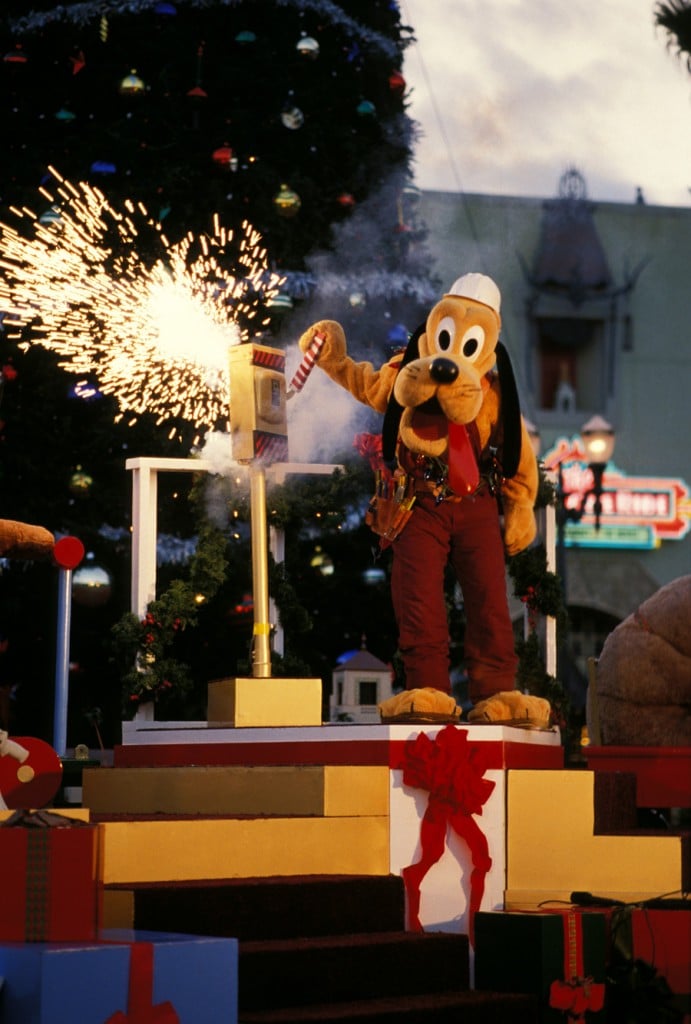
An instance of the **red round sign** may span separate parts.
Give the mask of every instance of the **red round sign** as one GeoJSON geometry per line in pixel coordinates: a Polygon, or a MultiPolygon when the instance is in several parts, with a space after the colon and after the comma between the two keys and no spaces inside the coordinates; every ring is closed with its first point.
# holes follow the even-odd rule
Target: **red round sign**
{"type": "Polygon", "coordinates": [[[72,570],[78,566],[83,559],[85,551],[83,543],[77,538],[73,536],[66,536],[61,538],[55,543],[53,551],[53,558],[56,564],[61,568],[72,570]]]}
{"type": "Polygon", "coordinates": [[[9,737],[6,732],[0,730],[0,809],[39,809],[47,805],[55,796],[62,782],[62,763],[56,751],[45,741],[29,737],[9,737]]]}

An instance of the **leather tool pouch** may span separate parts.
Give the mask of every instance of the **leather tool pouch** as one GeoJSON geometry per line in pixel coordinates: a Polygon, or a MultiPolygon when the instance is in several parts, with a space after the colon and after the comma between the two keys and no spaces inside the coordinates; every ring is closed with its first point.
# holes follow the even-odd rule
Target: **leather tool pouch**
{"type": "Polygon", "coordinates": [[[368,526],[382,539],[382,543],[391,543],[399,536],[411,516],[415,498],[415,484],[413,478],[404,475],[386,478],[377,472],[376,489],[366,513],[365,520],[368,526]]]}

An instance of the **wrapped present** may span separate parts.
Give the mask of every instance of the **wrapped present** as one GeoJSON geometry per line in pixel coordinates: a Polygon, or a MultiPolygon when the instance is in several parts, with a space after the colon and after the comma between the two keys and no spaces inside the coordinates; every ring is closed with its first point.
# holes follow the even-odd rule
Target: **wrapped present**
{"type": "Polygon", "coordinates": [[[604,914],[585,912],[571,907],[562,911],[528,912],[477,912],[475,919],[475,987],[480,990],[537,994],[541,1003],[541,1020],[547,1024],[582,1024],[604,1020],[605,982],[607,950],[607,922],[604,914]]]}
{"type": "Polygon", "coordinates": [[[99,942],[0,944],[0,976],[4,977],[2,1012],[2,1024],[64,1024],[68,1020],[83,1024],[238,1024],[238,944],[236,939],[121,930],[105,930],[99,942]]]}
{"type": "Polygon", "coordinates": [[[689,1013],[691,1010],[691,904],[686,908],[663,909],[648,907],[633,908],[631,916],[633,956],[650,964],[664,977],[674,993],[685,998],[689,1013]]]}
{"type": "Polygon", "coordinates": [[[90,941],[96,937],[101,921],[102,895],[101,826],[47,811],[17,811],[0,824],[0,862],[2,866],[2,912],[0,916],[0,941],[90,941]]]}

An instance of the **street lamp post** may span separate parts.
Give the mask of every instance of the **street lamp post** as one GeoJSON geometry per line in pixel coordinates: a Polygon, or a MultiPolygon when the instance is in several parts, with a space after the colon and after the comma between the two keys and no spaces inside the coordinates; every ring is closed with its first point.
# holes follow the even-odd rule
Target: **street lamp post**
{"type": "Polygon", "coordinates": [[[581,437],[592,478],[592,484],[588,490],[582,492],[577,505],[569,505],[568,499],[572,493],[565,490],[564,483],[563,465],[560,460],[557,469],[557,535],[558,571],[561,578],[566,601],[566,577],[565,538],[566,525],[569,521],[579,522],[584,515],[589,497],[593,499],[594,526],[596,530],[600,530],[602,510],[603,478],[606,467],[613,454],[615,443],[615,430],[602,416],[595,415],[581,427],[581,437]]]}

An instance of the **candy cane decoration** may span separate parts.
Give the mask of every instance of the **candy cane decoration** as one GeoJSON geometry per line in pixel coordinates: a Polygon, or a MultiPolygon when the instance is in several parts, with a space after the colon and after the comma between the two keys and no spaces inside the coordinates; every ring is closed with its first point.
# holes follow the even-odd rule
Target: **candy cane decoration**
{"type": "Polygon", "coordinates": [[[318,358],[320,352],[326,340],[326,336],[320,332],[316,332],[299,365],[291,381],[286,397],[290,398],[302,389],[318,358]]]}

